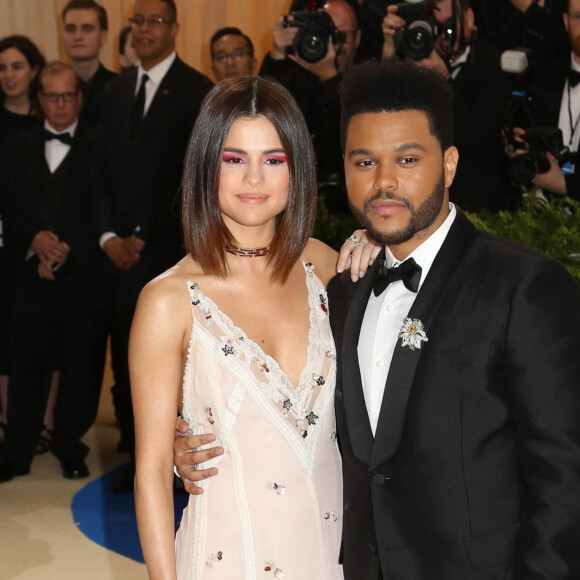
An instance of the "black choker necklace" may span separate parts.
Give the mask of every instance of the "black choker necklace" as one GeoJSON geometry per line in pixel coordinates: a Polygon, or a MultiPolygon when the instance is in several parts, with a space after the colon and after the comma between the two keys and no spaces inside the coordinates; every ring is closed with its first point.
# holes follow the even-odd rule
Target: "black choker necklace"
{"type": "Polygon", "coordinates": [[[249,249],[247,248],[241,248],[233,247],[226,245],[225,248],[226,252],[242,257],[263,257],[268,253],[269,249],[268,247],[256,248],[249,249]]]}

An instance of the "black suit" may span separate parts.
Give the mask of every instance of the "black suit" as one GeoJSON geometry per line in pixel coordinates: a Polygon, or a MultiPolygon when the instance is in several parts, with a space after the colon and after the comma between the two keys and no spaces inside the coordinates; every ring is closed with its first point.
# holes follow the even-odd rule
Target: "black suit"
{"type": "MultiPolygon", "coordinates": [[[[530,110],[535,123],[538,126],[558,128],[559,116],[563,92],[566,87],[567,76],[570,69],[570,55],[568,54],[552,63],[537,73],[529,89],[530,104],[530,110]]],[[[567,195],[580,202],[580,152],[575,152],[571,163],[575,164],[576,170],[574,174],[565,176],[567,195]]]]}
{"type": "Polygon", "coordinates": [[[6,223],[7,242],[14,251],[18,263],[12,332],[13,365],[10,380],[9,398],[10,420],[8,428],[5,459],[23,468],[29,466],[42,424],[53,371],[60,370],[60,383],[55,415],[53,452],[63,462],[82,461],[88,452],[88,447],[79,441],[95,420],[100,392],[106,343],[105,316],[107,285],[104,273],[105,262],[97,242],[92,194],[94,146],[94,135],[80,121],[70,150],[55,172],[51,173],[45,160],[43,131],[41,127],[24,132],[11,141],[3,171],[3,179],[7,194],[6,223]],[[55,282],[39,278],[37,256],[25,259],[35,234],[45,230],[53,232],[71,247],[66,263],[55,274],[55,282]]]}
{"type": "Polygon", "coordinates": [[[346,580],[379,578],[405,580],[580,579],[580,360],[580,291],[577,284],[557,263],[509,241],[481,233],[459,212],[408,314],[421,321],[429,341],[414,351],[397,343],[388,376],[376,433],[373,438],[363,396],[357,351],[362,320],[372,286],[372,271],[355,286],[346,272],[329,284],[329,301],[334,338],[341,357],[336,390],[337,423],[343,458],[344,492],[343,564],[346,580]]]}
{"type": "Polygon", "coordinates": [[[176,58],[160,84],[136,135],[132,138],[131,114],[136,92],[137,69],[133,68],[110,83],[102,96],[99,129],[99,185],[101,204],[99,215],[99,233],[113,232],[122,237],[130,236],[138,229],[138,236],[146,242],[139,264],[128,271],[116,270],[114,274],[114,304],[112,338],[113,367],[115,378],[114,397],[123,439],[132,453],[134,444],[133,422],[127,359],[128,338],[133,315],[140,289],[149,281],[176,263],[184,254],[180,234],[178,190],[181,178],[185,149],[201,103],[212,84],[209,79],[176,58]]]}
{"type": "Polygon", "coordinates": [[[88,123],[93,126],[97,125],[99,119],[100,109],[100,101],[101,95],[106,85],[117,76],[114,72],[107,69],[99,62],[99,66],[95,74],[87,81],[80,80],[80,88],[82,92],[82,107],[80,115],[81,120],[88,123]]]}
{"type": "Polygon", "coordinates": [[[505,123],[504,112],[512,91],[515,87],[510,77],[501,71],[498,52],[480,37],[473,43],[467,62],[461,65],[459,72],[452,82],[454,115],[454,143],[459,151],[460,161],[455,179],[450,189],[450,199],[465,210],[476,211],[483,209],[494,211],[511,208],[519,198],[519,194],[510,184],[505,172],[505,156],[501,135],[505,123]]]}

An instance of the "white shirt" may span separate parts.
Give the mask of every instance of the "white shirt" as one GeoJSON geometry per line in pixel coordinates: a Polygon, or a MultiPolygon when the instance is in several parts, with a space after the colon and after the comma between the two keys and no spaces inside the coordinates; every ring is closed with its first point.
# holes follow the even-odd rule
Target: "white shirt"
{"type": "Polygon", "coordinates": [[[141,84],[141,80],[144,74],[147,74],[149,78],[145,86],[146,96],[145,95],[144,115],[146,115],[153,99],[163,79],[177,56],[175,50],[165,59],[147,71],[146,71],[139,62],[137,73],[137,81],[135,89],[135,97],[137,94],[141,84]]]}
{"type": "MultiPolygon", "coordinates": [[[[417,294],[407,289],[403,282],[399,280],[388,285],[385,291],[378,297],[371,292],[361,327],[357,349],[364,397],[372,431],[374,436],[376,430],[386,382],[400,329],[412,306],[417,294]]],[[[457,214],[455,207],[449,203],[450,213],[439,228],[407,257],[413,258],[422,269],[418,292],[419,292],[435,258],[441,247],[457,214]]],[[[389,268],[400,264],[394,257],[390,250],[386,246],[386,263],[389,268]]]]}
{"type": "MultiPolygon", "coordinates": [[[[57,139],[46,140],[44,151],[47,164],[51,173],[54,173],[63,161],[70,150],[71,146],[62,142],[57,139]]],[[[51,127],[45,119],[44,126],[45,130],[55,134],[70,133],[73,138],[78,124],[78,119],[70,126],[62,131],[58,131],[51,127]]]]}
{"type": "MultiPolygon", "coordinates": [[[[578,122],[580,115],[580,83],[573,88],[568,89],[569,85],[567,80],[562,94],[558,126],[562,131],[564,145],[569,147],[570,150],[574,152],[578,151],[580,139],[580,122],[578,122]],[[572,136],[572,128],[576,122],[576,129],[572,136]],[[570,110],[568,106],[569,100],[569,95],[571,103],[570,110]],[[570,121],[570,112],[572,119],[572,127],[570,121]]],[[[580,72],[580,63],[579,65],[571,55],[571,69],[580,72]]]]}

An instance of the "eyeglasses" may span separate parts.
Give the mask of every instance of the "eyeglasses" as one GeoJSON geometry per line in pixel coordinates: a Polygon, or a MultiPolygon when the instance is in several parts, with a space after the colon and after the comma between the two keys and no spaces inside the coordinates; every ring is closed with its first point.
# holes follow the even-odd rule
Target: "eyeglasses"
{"type": "Polygon", "coordinates": [[[65,102],[72,102],[78,96],[78,91],[76,92],[55,93],[53,92],[42,92],[41,94],[48,102],[53,103],[57,103],[60,98],[65,102]]]}
{"type": "Polygon", "coordinates": [[[145,18],[141,16],[137,16],[129,19],[130,24],[132,28],[141,28],[144,26],[145,22],[149,28],[156,28],[163,24],[171,24],[175,22],[175,20],[166,20],[160,17],[155,17],[145,18]]]}
{"type": "Polygon", "coordinates": [[[241,61],[245,57],[250,55],[249,51],[241,49],[240,50],[236,50],[230,53],[221,52],[214,55],[212,58],[215,62],[222,63],[226,62],[229,57],[236,61],[241,61]]]}

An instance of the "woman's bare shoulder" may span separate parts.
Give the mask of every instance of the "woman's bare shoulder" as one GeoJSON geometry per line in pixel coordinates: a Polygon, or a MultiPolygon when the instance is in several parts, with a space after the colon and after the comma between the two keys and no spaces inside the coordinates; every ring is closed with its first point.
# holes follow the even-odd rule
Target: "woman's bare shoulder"
{"type": "Polygon", "coordinates": [[[336,266],[338,254],[334,249],[317,239],[311,238],[307,243],[304,253],[304,259],[312,263],[315,267],[316,274],[324,284],[326,286],[330,280],[336,273],[336,266]]]}
{"type": "Polygon", "coordinates": [[[142,290],[139,299],[140,306],[156,310],[161,314],[164,311],[179,311],[188,307],[189,302],[187,298],[188,294],[188,288],[187,284],[198,272],[195,264],[188,256],[146,284],[142,290]]]}

